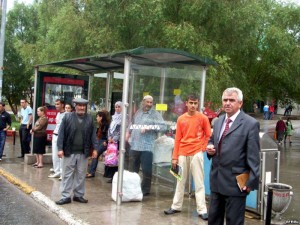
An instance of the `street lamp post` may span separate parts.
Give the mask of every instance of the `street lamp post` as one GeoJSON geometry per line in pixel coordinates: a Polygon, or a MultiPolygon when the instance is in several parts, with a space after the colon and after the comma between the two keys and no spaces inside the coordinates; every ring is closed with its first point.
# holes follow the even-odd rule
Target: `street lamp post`
{"type": "Polygon", "coordinates": [[[3,0],[1,1],[2,5],[2,13],[0,37],[0,101],[2,101],[2,95],[3,77],[3,67],[4,51],[5,35],[6,17],[7,0],[3,0]]]}

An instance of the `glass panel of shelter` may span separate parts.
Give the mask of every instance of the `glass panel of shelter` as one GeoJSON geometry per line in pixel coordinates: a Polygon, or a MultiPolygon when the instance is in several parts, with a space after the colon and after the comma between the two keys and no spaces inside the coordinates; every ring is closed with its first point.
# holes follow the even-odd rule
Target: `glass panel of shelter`
{"type": "Polygon", "coordinates": [[[168,65],[168,67],[157,67],[131,64],[131,70],[129,84],[129,93],[128,100],[129,104],[128,111],[128,124],[127,131],[130,135],[126,149],[127,154],[125,158],[125,168],[135,172],[139,171],[142,181],[142,190],[144,194],[165,190],[169,192],[165,187],[173,188],[175,180],[173,176],[169,173],[176,130],[176,122],[178,117],[187,111],[185,101],[188,94],[193,93],[200,97],[201,89],[201,76],[202,72],[201,67],[182,65],[168,65]],[[153,96],[153,102],[150,110],[151,100],[147,95],[153,96]]]}

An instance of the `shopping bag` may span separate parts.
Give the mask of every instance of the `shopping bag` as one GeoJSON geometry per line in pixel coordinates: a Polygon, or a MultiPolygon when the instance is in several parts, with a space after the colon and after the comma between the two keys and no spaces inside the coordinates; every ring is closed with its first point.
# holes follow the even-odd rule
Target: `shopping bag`
{"type": "Polygon", "coordinates": [[[277,140],[277,131],[275,131],[274,134],[274,139],[277,140]]]}
{"type": "Polygon", "coordinates": [[[105,155],[105,159],[104,163],[106,166],[115,167],[113,166],[118,166],[118,147],[117,143],[108,143],[107,149],[105,155]]]}
{"type": "MultiPolygon", "coordinates": [[[[124,170],[123,174],[123,178],[122,197],[122,202],[137,201],[142,201],[143,198],[143,194],[141,188],[141,182],[140,177],[137,173],[131,172],[124,170]]],[[[117,171],[114,175],[112,183],[112,193],[111,197],[115,202],[117,198],[117,185],[118,177],[118,173],[117,171]]]]}

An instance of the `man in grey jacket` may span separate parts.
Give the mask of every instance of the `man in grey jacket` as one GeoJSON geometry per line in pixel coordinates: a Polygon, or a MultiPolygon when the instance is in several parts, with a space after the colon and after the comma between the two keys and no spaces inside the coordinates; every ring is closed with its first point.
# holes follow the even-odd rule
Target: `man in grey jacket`
{"type": "Polygon", "coordinates": [[[87,203],[88,201],[83,197],[85,193],[85,179],[87,164],[87,158],[89,157],[91,149],[94,149],[91,157],[95,158],[97,155],[98,144],[96,138],[96,133],[91,115],[87,114],[86,112],[88,101],[84,99],[79,98],[72,101],[76,104],[75,108],[75,112],[69,113],[65,115],[60,126],[57,143],[58,149],[58,156],[63,159],[62,168],[63,166],[62,193],[62,198],[55,204],[61,205],[71,203],[71,196],[73,191],[73,200],[82,203],[87,203]]]}
{"type": "Polygon", "coordinates": [[[210,187],[211,191],[209,212],[208,221],[208,225],[224,225],[224,215],[226,218],[226,225],[244,225],[244,218],[246,201],[246,197],[250,191],[258,189],[259,185],[260,151],[259,122],[242,111],[241,108],[243,104],[243,95],[241,89],[234,88],[228,88],[223,92],[222,101],[223,107],[226,114],[222,116],[215,122],[213,132],[207,147],[208,158],[212,160],[210,175],[210,187]],[[249,177],[245,185],[239,187],[235,177],[241,174],[249,174],[249,177]]]}

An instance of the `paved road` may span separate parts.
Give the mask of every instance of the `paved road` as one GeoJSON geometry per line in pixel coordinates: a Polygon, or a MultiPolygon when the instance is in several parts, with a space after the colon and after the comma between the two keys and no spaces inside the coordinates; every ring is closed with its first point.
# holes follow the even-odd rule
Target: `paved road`
{"type": "Polygon", "coordinates": [[[1,176],[0,177],[0,225],[36,225],[36,224],[43,225],[63,225],[67,224],[61,220],[54,214],[48,211],[36,202],[30,197],[25,194],[14,186],[1,176]]]}

